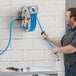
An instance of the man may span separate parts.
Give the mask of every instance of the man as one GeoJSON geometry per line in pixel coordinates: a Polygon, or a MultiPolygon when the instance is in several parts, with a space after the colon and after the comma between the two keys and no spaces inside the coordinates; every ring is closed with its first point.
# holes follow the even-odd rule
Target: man
{"type": "Polygon", "coordinates": [[[59,47],[60,48],[56,48],[53,50],[54,54],[61,53],[65,54],[64,55],[64,59],[65,71],[65,76],[76,76],[76,8],[69,8],[68,10],[67,8],[66,16],[66,20],[67,24],[71,27],[68,31],[67,30],[61,40],[59,40],[52,38],[48,37],[46,33],[44,32],[42,35],[42,36],[45,40],[46,37],[50,42],[59,47]]]}

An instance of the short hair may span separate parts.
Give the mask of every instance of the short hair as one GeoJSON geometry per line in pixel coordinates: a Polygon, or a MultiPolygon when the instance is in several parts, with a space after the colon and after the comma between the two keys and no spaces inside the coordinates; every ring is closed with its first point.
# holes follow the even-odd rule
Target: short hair
{"type": "Polygon", "coordinates": [[[76,20],[76,8],[70,8],[66,10],[71,12],[70,17],[74,17],[75,22],[76,20]]]}

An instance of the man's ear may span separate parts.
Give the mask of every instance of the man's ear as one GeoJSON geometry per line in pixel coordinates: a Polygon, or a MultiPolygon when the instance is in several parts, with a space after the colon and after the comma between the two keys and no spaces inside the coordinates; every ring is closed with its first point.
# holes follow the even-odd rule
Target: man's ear
{"type": "Polygon", "coordinates": [[[74,22],[75,20],[75,18],[73,17],[71,17],[71,21],[74,22]]]}

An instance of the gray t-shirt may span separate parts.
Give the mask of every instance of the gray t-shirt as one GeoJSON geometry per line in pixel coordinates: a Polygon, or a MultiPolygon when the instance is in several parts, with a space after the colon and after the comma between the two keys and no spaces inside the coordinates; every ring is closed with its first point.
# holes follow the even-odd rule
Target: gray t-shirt
{"type": "MultiPolygon", "coordinates": [[[[65,35],[62,37],[61,41],[61,45],[64,46],[71,45],[76,48],[76,27],[72,28],[74,29],[68,29],[70,30],[66,31],[65,35]]],[[[72,64],[76,63],[76,51],[75,53],[70,53],[72,54],[68,53],[70,54],[64,54],[64,64],[72,64]]]]}

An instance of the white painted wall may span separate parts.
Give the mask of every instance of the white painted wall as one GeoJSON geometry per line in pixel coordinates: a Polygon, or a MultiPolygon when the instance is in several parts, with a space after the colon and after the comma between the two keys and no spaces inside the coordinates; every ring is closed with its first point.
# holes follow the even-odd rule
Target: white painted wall
{"type": "MultiPolygon", "coordinates": [[[[0,69],[3,68],[5,68],[9,66],[20,67],[37,67],[48,68],[53,70],[58,71],[59,75],[60,76],[64,76],[64,69],[63,60],[63,56],[64,55],[60,54],[60,62],[56,61],[56,56],[52,53],[52,49],[51,48],[45,40],[43,40],[40,34],[41,33],[37,23],[37,27],[35,31],[30,33],[26,32],[23,31],[20,24],[17,22],[15,23],[14,23],[12,31],[13,31],[12,36],[12,41],[10,46],[8,50],[4,55],[0,56],[0,69]]],[[[6,46],[9,36],[9,29],[10,23],[13,19],[17,18],[17,14],[19,10],[20,10],[22,6],[37,5],[38,5],[38,16],[42,25],[42,26],[46,32],[50,37],[53,37],[59,39],[62,37],[65,31],[65,0],[0,0],[0,49],[2,49],[6,46]]]]}

